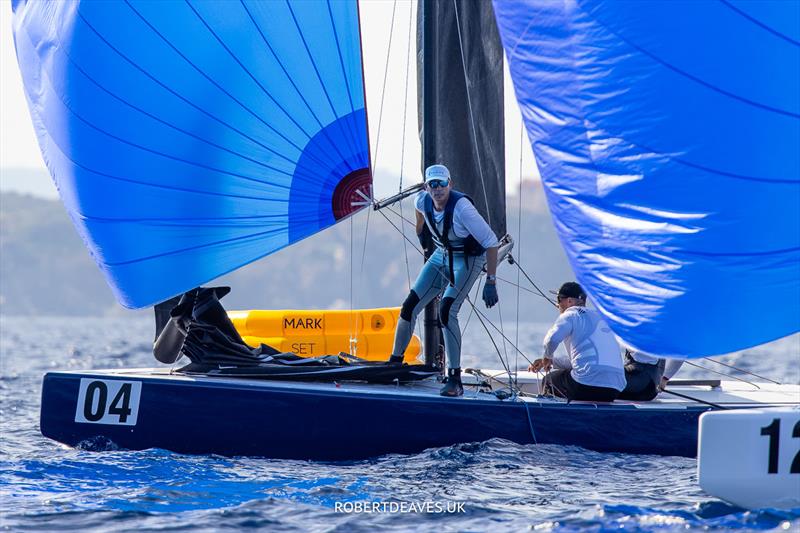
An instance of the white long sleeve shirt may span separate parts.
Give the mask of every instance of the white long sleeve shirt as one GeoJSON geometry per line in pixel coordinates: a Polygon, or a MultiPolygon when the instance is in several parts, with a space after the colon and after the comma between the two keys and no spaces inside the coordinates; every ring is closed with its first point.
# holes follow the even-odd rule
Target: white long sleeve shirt
{"type": "MultiPolygon", "coordinates": [[[[572,306],[562,313],[545,336],[544,343],[544,356],[553,360],[556,348],[562,341],[569,355],[570,375],[579,383],[589,386],[612,388],[621,391],[625,388],[626,383],[620,346],[611,330],[596,310],[580,306],[572,306]]],[[[556,368],[566,368],[567,362],[558,358],[556,368]]]]}
{"type": "Polygon", "coordinates": [[[685,359],[671,358],[667,360],[663,376],[670,380],[675,375],[684,363],[685,359]]]}

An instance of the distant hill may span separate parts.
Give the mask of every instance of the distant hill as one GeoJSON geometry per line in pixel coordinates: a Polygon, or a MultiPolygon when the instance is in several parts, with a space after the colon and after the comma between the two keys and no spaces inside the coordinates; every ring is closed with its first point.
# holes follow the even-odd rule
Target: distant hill
{"type": "MultiPolygon", "coordinates": [[[[407,268],[402,236],[379,212],[362,212],[354,218],[254,263],[213,282],[219,285],[230,285],[234,290],[224,301],[227,308],[348,308],[351,304],[351,253],[353,258],[353,306],[358,307],[398,306],[408,293],[408,273],[413,281],[421,265],[420,257],[409,244],[407,268]],[[368,224],[367,248],[363,240],[368,224]]],[[[0,198],[0,306],[3,314],[24,315],[101,315],[129,313],[116,303],[100,272],[85,249],[61,203],[16,193],[1,193],[0,198]]],[[[526,182],[521,212],[523,225],[521,235],[515,235],[518,245],[516,253],[526,271],[543,289],[554,287],[572,276],[553,228],[540,185],[526,182]]],[[[554,311],[539,297],[523,291],[520,297],[521,320],[550,320],[554,311]]],[[[503,317],[513,321],[516,305],[516,288],[501,282],[499,286],[503,317]]],[[[512,196],[508,198],[508,229],[513,234],[517,232],[519,198],[512,196]]],[[[501,277],[516,281],[517,268],[504,263],[498,272],[501,277]]],[[[406,219],[413,220],[412,204],[404,202],[403,211],[406,219]]],[[[400,217],[386,210],[385,216],[399,226],[400,217]]],[[[412,226],[406,224],[407,237],[416,245],[412,226]]]]}

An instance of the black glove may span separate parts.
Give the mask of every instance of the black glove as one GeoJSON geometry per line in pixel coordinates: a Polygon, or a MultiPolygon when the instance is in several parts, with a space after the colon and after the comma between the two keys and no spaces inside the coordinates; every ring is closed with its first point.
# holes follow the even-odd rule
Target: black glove
{"type": "Polygon", "coordinates": [[[487,308],[490,308],[497,304],[499,300],[497,291],[495,283],[486,283],[483,289],[482,298],[487,308]]]}
{"type": "Polygon", "coordinates": [[[430,256],[434,249],[434,245],[431,233],[426,223],[423,228],[421,233],[417,234],[423,252],[426,258],[430,256]]]}

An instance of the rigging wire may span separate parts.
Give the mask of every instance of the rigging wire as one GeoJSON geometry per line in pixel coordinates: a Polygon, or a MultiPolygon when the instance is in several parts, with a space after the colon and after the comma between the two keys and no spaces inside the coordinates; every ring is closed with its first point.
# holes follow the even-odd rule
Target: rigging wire
{"type": "MultiPolygon", "coordinates": [[[[398,192],[403,192],[404,163],[406,135],[407,117],[407,109],[409,90],[409,79],[411,47],[412,25],[411,23],[413,15],[413,3],[409,1],[409,18],[406,57],[405,87],[404,92],[403,119],[401,142],[400,169],[400,175],[398,192]]],[[[411,279],[408,252],[404,231],[404,225],[400,225],[403,233],[403,244],[406,270],[407,276],[408,290],[411,291],[411,279]]],[[[403,213],[403,203],[402,199],[399,203],[401,219],[405,220],[403,213]]]]}
{"type": "Polygon", "coordinates": [[[763,376],[757,374],[720,361],[713,359],[709,357],[704,358],[704,359],[732,369],[742,373],[750,375],[770,382],[779,385],[783,384],[782,383],[763,376]]]}
{"type": "Polygon", "coordinates": [[[756,387],[756,389],[761,389],[757,384],[730,374],[722,373],[724,372],[719,372],[687,360],[686,359],[685,363],[691,366],[716,374],[732,378],[736,380],[741,381],[750,385],[756,387]]]}
{"type": "MultiPolygon", "coordinates": [[[[386,51],[385,67],[381,92],[381,102],[378,115],[378,122],[375,145],[374,155],[371,162],[371,174],[374,180],[379,153],[383,114],[386,93],[386,89],[394,29],[397,1],[394,0],[390,25],[389,39],[386,51]]],[[[350,338],[349,342],[351,354],[356,356],[358,319],[354,319],[353,313],[355,296],[354,285],[354,234],[353,225],[355,216],[350,216],[350,223],[350,338]]],[[[364,267],[369,226],[370,214],[368,211],[365,229],[360,270],[362,277],[364,267]]],[[[369,196],[374,196],[371,190],[369,196]]]]}
{"type": "MultiPolygon", "coordinates": [[[[519,256],[521,256],[522,246],[521,236],[522,208],[522,182],[523,166],[522,154],[524,138],[523,137],[524,133],[522,121],[520,123],[520,146],[519,169],[518,209],[518,228],[517,235],[519,239],[519,256]]],[[[519,347],[519,322],[520,300],[521,287],[520,286],[520,268],[517,269],[516,294],[516,308],[515,345],[519,347]]],[[[518,354],[515,352],[515,376],[518,371],[518,354]]]]}
{"type": "MultiPolygon", "coordinates": [[[[469,325],[471,319],[474,313],[474,308],[470,308],[470,313],[467,318],[467,320],[463,328],[462,329],[462,337],[466,331],[469,325]]],[[[479,280],[476,285],[475,298],[477,300],[481,285],[482,282],[479,280]]]]}
{"type": "MultiPolygon", "coordinates": [[[[502,314],[500,306],[498,301],[497,310],[499,318],[500,327],[501,335],[503,339],[503,348],[505,359],[510,361],[508,354],[506,345],[506,341],[507,337],[504,333],[504,323],[502,318],[502,314]]],[[[518,389],[517,384],[517,369],[515,365],[513,376],[509,369],[509,381],[513,384],[512,391],[518,389]]],[[[517,354],[515,352],[515,360],[517,354]]]]}
{"type": "Polygon", "coordinates": [[[524,286],[518,285],[516,282],[497,276],[497,280],[505,283],[513,287],[526,292],[539,296],[539,294],[533,290],[528,288],[524,286]]]}
{"type": "Polygon", "coordinates": [[[484,199],[487,215],[489,225],[492,226],[491,213],[488,202],[488,198],[478,142],[470,91],[469,80],[466,65],[466,60],[463,47],[462,35],[460,25],[457,0],[453,0],[453,6],[455,15],[459,44],[459,49],[462,63],[469,115],[470,119],[471,130],[476,158],[483,191],[484,199]]]}
{"type": "MultiPolygon", "coordinates": [[[[511,373],[510,369],[492,336],[488,328],[481,317],[481,313],[477,310],[475,305],[467,295],[467,300],[470,304],[477,312],[476,316],[477,316],[479,321],[484,328],[486,332],[496,351],[502,365],[503,365],[504,369],[509,376],[510,383],[510,387],[514,393],[514,383],[511,379],[511,373]]],[[[492,323],[492,326],[496,328],[492,323]]]]}
{"type": "Polygon", "coordinates": [[[353,229],[354,225],[354,216],[350,216],[349,219],[350,239],[350,255],[349,259],[350,273],[350,283],[349,281],[350,296],[349,301],[350,305],[349,322],[350,326],[349,345],[349,354],[357,356],[356,352],[357,348],[354,334],[355,328],[353,321],[354,295],[353,276],[354,270],[354,233],[353,229]]]}
{"type": "Polygon", "coordinates": [[[377,212],[380,214],[392,225],[392,227],[402,235],[406,242],[410,244],[412,248],[414,248],[421,256],[424,253],[407,237],[406,237],[404,233],[384,212],[385,209],[382,209],[377,212]]]}
{"type": "Polygon", "coordinates": [[[406,224],[414,226],[415,229],[416,227],[416,222],[406,218],[400,213],[399,213],[388,206],[381,208],[380,211],[385,211],[387,210],[393,214],[398,217],[406,224]]]}
{"type": "Polygon", "coordinates": [[[386,85],[388,76],[389,62],[394,31],[394,24],[397,4],[397,0],[394,0],[393,5],[389,38],[386,55],[385,66],[381,96],[381,102],[379,110],[378,123],[374,155],[372,162],[371,174],[372,174],[374,180],[375,170],[377,167],[378,153],[380,146],[380,141],[383,113],[386,91],[386,85]]]}
{"type": "Polygon", "coordinates": [[[509,256],[517,266],[522,273],[525,277],[542,297],[544,298],[554,306],[557,307],[556,301],[554,301],[543,292],[527,274],[518,261],[509,255],[509,256]]]}
{"type": "MultiPolygon", "coordinates": [[[[527,355],[523,352],[506,337],[499,328],[492,323],[475,305],[468,296],[467,300],[476,312],[476,316],[478,316],[479,320],[482,318],[486,319],[491,326],[499,333],[503,336],[522,357],[530,364],[533,362],[527,357],[527,355]]],[[[483,321],[480,322],[483,324],[483,321]]]]}
{"type": "MultiPolygon", "coordinates": [[[[359,275],[359,279],[364,279],[364,271],[366,252],[371,215],[372,209],[367,209],[367,214],[364,233],[362,251],[360,268],[359,275]]],[[[360,326],[359,321],[361,318],[361,313],[358,313],[355,319],[355,328],[356,344],[358,339],[358,333],[360,326]]]]}
{"type": "MultiPolygon", "coordinates": [[[[488,196],[480,151],[479,147],[472,103],[469,78],[468,74],[458,11],[458,4],[457,0],[453,0],[453,5],[456,22],[456,26],[459,43],[459,48],[464,78],[470,122],[470,129],[475,151],[475,155],[482,187],[488,222],[491,227],[492,222],[492,217],[491,210],[488,203],[488,196]]],[[[508,372],[512,390],[514,392],[514,385],[515,381],[508,366],[499,351],[497,350],[502,363],[508,372]]],[[[480,320],[496,349],[498,349],[488,330],[480,317],[480,312],[478,311],[480,320]]],[[[505,343],[508,339],[503,333],[501,328],[501,334],[503,338],[504,351],[506,348],[505,343]]],[[[498,311],[500,318],[502,329],[502,315],[498,306],[498,311]]],[[[474,304],[468,299],[471,305],[475,308],[474,304]]]]}
{"type": "Polygon", "coordinates": [[[708,405],[717,409],[726,410],[730,408],[721,405],[700,399],[695,397],[665,389],[660,392],[669,394],[702,404],[708,405]]]}

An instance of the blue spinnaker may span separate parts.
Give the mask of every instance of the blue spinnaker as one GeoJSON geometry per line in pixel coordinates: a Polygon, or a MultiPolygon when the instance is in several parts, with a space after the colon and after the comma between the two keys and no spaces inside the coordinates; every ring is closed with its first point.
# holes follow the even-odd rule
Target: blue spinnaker
{"type": "Polygon", "coordinates": [[[551,1],[495,1],[496,16],[526,128],[540,169],[554,222],[577,278],[616,333],[635,348],[654,354],[698,357],[744,349],[800,331],[800,1],[739,2],[734,0],[662,1],[577,0],[551,1]]]}
{"type": "Polygon", "coordinates": [[[42,153],[71,218],[122,305],[135,308],[151,305],[206,282],[324,229],[364,205],[371,188],[357,1],[273,2],[196,0],[162,2],[126,1],[14,1],[14,43],[42,153]]]}

